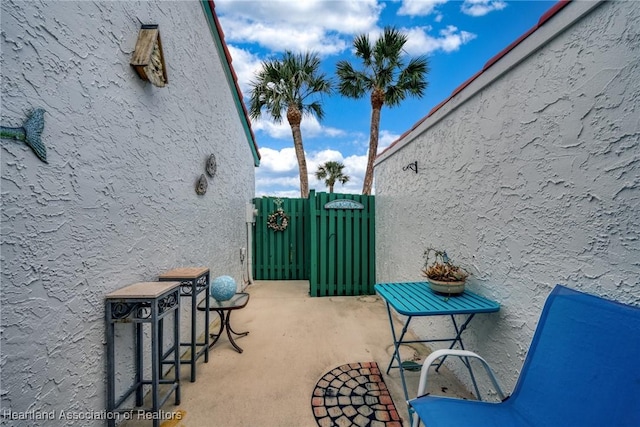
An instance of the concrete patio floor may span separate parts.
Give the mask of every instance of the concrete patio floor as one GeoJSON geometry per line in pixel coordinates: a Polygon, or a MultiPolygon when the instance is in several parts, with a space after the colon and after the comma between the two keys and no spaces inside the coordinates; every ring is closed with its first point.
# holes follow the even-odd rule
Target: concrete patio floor
{"type": "MultiPolygon", "coordinates": [[[[181,420],[174,419],[162,422],[163,427],[197,427],[201,426],[232,427],[317,427],[311,408],[311,395],[317,382],[325,373],[343,364],[361,362],[377,362],[382,370],[386,370],[393,348],[386,307],[378,296],[312,298],[308,295],[309,285],[307,281],[257,281],[245,290],[251,295],[247,308],[232,312],[231,325],[236,332],[250,331],[249,335],[237,339],[236,343],[245,351],[241,354],[234,351],[225,334],[211,350],[208,363],[204,364],[203,357],[198,360],[196,383],[190,383],[188,365],[181,369],[181,404],[175,407],[172,396],[162,410],[181,414],[181,420]]],[[[470,394],[448,370],[444,369],[432,377],[429,393],[470,398],[470,394]]],[[[384,380],[405,426],[409,426],[407,408],[404,398],[398,370],[394,368],[389,375],[384,374],[384,380]]],[[[415,395],[420,372],[406,373],[410,398],[415,395]]],[[[406,356],[424,358],[429,352],[424,346],[415,346],[415,351],[407,347],[406,356]]],[[[126,421],[126,427],[151,425],[151,421],[126,421]]],[[[214,313],[212,320],[218,319],[214,313]]]]}

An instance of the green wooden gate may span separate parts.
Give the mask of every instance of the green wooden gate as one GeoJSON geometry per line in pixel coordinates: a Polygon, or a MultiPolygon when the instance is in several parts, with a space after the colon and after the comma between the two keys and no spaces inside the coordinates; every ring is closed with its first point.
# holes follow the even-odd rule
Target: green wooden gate
{"type": "Polygon", "coordinates": [[[310,280],[310,296],[367,295],[374,293],[375,275],[375,196],[364,196],[352,194],[316,193],[312,189],[308,199],[280,199],[282,209],[290,217],[288,227],[283,231],[276,231],[267,227],[267,217],[277,209],[276,199],[271,197],[255,198],[254,203],[258,211],[254,231],[253,260],[254,278],[258,280],[310,280]]]}
{"type": "Polygon", "coordinates": [[[254,228],[253,249],[253,278],[259,280],[301,280],[308,279],[308,250],[304,240],[305,230],[308,226],[307,212],[309,203],[304,199],[295,199],[283,198],[279,199],[282,203],[281,208],[289,217],[289,226],[283,231],[275,231],[267,227],[267,216],[277,210],[275,202],[276,198],[265,197],[254,199],[254,204],[258,212],[254,228]]]}

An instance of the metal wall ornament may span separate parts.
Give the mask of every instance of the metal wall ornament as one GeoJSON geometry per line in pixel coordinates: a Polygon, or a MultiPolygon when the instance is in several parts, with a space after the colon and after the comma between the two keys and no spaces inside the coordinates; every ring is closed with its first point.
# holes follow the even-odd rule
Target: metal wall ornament
{"type": "Polygon", "coordinates": [[[273,200],[277,207],[276,211],[268,215],[267,220],[267,227],[276,231],[283,231],[287,229],[289,222],[289,217],[282,208],[282,200],[279,198],[273,200]]]}
{"type": "Polygon", "coordinates": [[[415,172],[417,175],[418,171],[418,164],[417,159],[415,162],[411,163],[404,167],[403,166],[403,171],[411,170],[415,172]]]}
{"type": "Polygon", "coordinates": [[[0,126],[0,136],[4,139],[11,139],[25,142],[26,145],[32,149],[39,159],[45,163],[48,163],[47,158],[46,148],[44,144],[41,140],[41,135],[44,129],[44,116],[45,110],[40,108],[32,111],[29,115],[24,123],[21,127],[10,127],[0,126]]]}
{"type": "Polygon", "coordinates": [[[136,71],[141,78],[148,81],[158,87],[163,87],[167,85],[168,81],[166,68],[158,26],[155,24],[143,24],[140,30],[133,55],[130,64],[136,71]]]}
{"type": "Polygon", "coordinates": [[[208,176],[213,178],[215,176],[217,169],[217,165],[216,158],[214,154],[211,154],[206,161],[205,170],[208,176]]]}
{"type": "Polygon", "coordinates": [[[325,204],[324,207],[326,209],[345,209],[360,210],[364,209],[364,205],[356,201],[348,199],[337,199],[332,201],[325,204]]]}
{"type": "Polygon", "coordinates": [[[208,186],[208,182],[206,177],[205,174],[201,174],[201,175],[197,181],[195,190],[198,195],[203,195],[206,193],[208,186]]]}

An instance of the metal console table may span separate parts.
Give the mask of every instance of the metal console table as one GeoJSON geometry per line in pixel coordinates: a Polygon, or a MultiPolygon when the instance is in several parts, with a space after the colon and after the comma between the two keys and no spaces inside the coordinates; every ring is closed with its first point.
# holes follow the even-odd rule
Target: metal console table
{"type": "MultiPolygon", "coordinates": [[[[409,399],[404,374],[404,367],[400,357],[399,349],[401,344],[439,342],[451,342],[450,349],[457,344],[464,350],[462,334],[476,314],[495,312],[499,311],[500,305],[496,302],[465,290],[463,294],[449,297],[434,293],[426,282],[409,282],[405,283],[388,283],[376,284],[374,287],[377,292],[386,302],[394,345],[394,352],[386,372],[388,374],[391,368],[399,368],[406,401],[409,399]],[[455,337],[450,338],[415,340],[403,340],[413,317],[428,316],[440,316],[438,315],[450,316],[455,330],[455,337]],[[406,321],[398,339],[393,323],[391,308],[392,306],[398,313],[407,317],[406,321]],[[454,316],[457,315],[467,315],[466,319],[460,326],[454,316]],[[398,366],[393,366],[396,361],[398,366]]],[[[477,397],[480,395],[470,364],[464,362],[470,373],[477,397]]],[[[443,364],[444,358],[437,366],[436,371],[443,364]]]]}
{"type": "MultiPolygon", "coordinates": [[[[105,296],[105,312],[107,331],[107,412],[115,412],[134,391],[135,393],[135,405],[141,407],[143,403],[145,385],[151,385],[151,406],[148,411],[157,412],[173,392],[176,405],[180,404],[180,384],[179,323],[180,313],[179,282],[141,282],[122,288],[105,296]],[[115,347],[115,325],[118,323],[135,325],[135,383],[117,400],[116,396],[115,347]],[[159,354],[160,340],[159,336],[162,320],[173,312],[174,317],[173,334],[173,343],[168,355],[173,354],[171,362],[174,370],[174,377],[170,379],[161,379],[161,362],[158,358],[159,354]],[[143,353],[143,326],[147,322],[151,327],[151,380],[144,379],[143,353]],[[170,385],[161,398],[159,388],[162,383],[170,385]]],[[[110,417],[107,424],[111,427],[115,426],[116,421],[115,417],[110,417]]],[[[159,427],[159,417],[153,417],[153,427],[159,427]]],[[[131,410],[119,410],[127,412],[131,410]]]]}
{"type": "Polygon", "coordinates": [[[230,300],[224,301],[218,301],[212,298],[209,302],[209,307],[206,307],[205,301],[201,301],[198,306],[198,310],[205,311],[205,310],[217,312],[220,318],[220,326],[217,334],[211,334],[212,341],[210,344],[210,348],[216,343],[222,334],[223,330],[226,330],[228,338],[233,347],[240,353],[244,351],[236,344],[231,334],[233,334],[238,337],[248,336],[249,332],[236,333],[231,327],[230,322],[231,311],[244,308],[247,304],[249,300],[250,294],[246,293],[236,293],[230,300]]]}
{"type": "MultiPolygon", "coordinates": [[[[204,354],[204,362],[208,364],[209,338],[209,311],[205,311],[204,338],[204,342],[197,342],[197,296],[204,291],[208,309],[209,293],[209,282],[210,276],[209,269],[204,267],[184,267],[174,269],[160,275],[159,281],[180,281],[180,296],[190,298],[191,316],[191,338],[190,342],[181,342],[179,346],[187,346],[190,350],[190,360],[182,360],[182,364],[191,364],[191,382],[196,382],[196,360],[204,354]]],[[[160,355],[162,363],[169,363],[165,360],[168,353],[164,353],[162,347],[162,327],[161,329],[161,341],[160,355]]]]}

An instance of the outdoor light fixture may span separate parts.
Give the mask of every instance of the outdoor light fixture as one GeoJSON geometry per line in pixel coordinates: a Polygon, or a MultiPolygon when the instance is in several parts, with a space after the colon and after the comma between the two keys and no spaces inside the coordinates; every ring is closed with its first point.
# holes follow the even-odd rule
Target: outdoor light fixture
{"type": "Polygon", "coordinates": [[[166,69],[158,25],[149,25],[143,24],[140,30],[136,44],[134,53],[130,63],[142,79],[150,82],[157,87],[165,87],[168,83],[166,69]]]}

